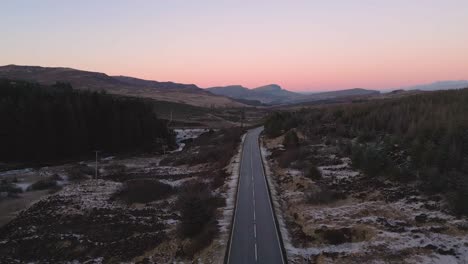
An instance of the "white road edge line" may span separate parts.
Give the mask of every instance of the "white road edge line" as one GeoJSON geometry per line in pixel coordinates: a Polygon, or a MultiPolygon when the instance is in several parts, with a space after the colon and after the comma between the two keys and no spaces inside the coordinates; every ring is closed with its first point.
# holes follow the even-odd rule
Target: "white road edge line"
{"type": "Polygon", "coordinates": [[[257,248],[257,244],[255,241],[255,262],[257,262],[258,258],[257,248]]]}
{"type": "MultiPolygon", "coordinates": [[[[283,253],[281,248],[279,234],[278,235],[279,230],[277,230],[276,225],[276,220],[274,216],[272,205],[272,200],[269,201],[269,202],[271,214],[275,223],[275,233],[277,237],[278,245],[281,256],[281,260],[283,264],[284,264],[284,258],[283,253]]],[[[260,134],[257,139],[257,143],[256,143],[259,149],[260,157],[260,158],[262,161],[262,172],[263,178],[265,182],[267,188],[269,187],[264,171],[265,170],[264,165],[263,163],[268,161],[263,161],[263,156],[261,152],[260,139],[260,134]]],[[[269,194],[269,198],[272,199],[272,198],[269,194]]],[[[267,189],[267,193],[268,193],[268,189],[267,189]]]]}
{"type": "Polygon", "coordinates": [[[237,206],[239,198],[239,191],[242,177],[241,176],[242,167],[242,163],[244,152],[244,146],[247,139],[247,136],[248,132],[244,133],[244,138],[241,147],[241,153],[239,161],[240,165],[239,164],[238,178],[239,178],[237,187],[236,200],[233,210],[234,210],[233,222],[232,226],[230,239],[228,256],[227,263],[230,263],[230,259],[232,246],[232,241],[236,222],[237,206]]]}

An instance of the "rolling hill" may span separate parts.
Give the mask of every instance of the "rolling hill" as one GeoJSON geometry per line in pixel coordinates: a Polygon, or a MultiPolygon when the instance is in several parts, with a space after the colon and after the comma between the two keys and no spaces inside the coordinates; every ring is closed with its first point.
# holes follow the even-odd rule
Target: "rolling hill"
{"type": "Polygon", "coordinates": [[[77,89],[82,89],[99,91],[104,90],[109,93],[114,94],[129,96],[149,98],[162,101],[182,103],[198,106],[207,107],[244,107],[245,104],[223,96],[213,94],[192,84],[182,84],[170,82],[161,82],[145,80],[124,76],[110,76],[104,73],[85,71],[68,68],[57,67],[24,66],[10,65],[5,66],[0,66],[0,78],[4,78],[30,81],[37,82],[41,84],[50,85],[59,82],[67,82],[77,89]]]}
{"type": "Polygon", "coordinates": [[[354,89],[349,89],[333,91],[324,92],[309,94],[304,98],[300,100],[303,102],[310,101],[322,100],[337,99],[341,98],[364,97],[376,96],[380,95],[380,92],[376,90],[371,90],[359,88],[352,88],[354,89]]]}

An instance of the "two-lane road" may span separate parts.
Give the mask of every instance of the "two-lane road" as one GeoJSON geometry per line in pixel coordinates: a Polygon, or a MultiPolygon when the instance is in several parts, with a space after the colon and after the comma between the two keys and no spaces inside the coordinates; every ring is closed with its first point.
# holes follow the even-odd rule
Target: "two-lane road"
{"type": "Polygon", "coordinates": [[[284,263],[279,234],[275,224],[274,212],[272,208],[262,164],[258,138],[263,128],[257,128],[248,131],[243,146],[243,150],[240,168],[240,175],[236,206],[230,244],[228,251],[228,264],[234,264],[263,263],[267,264],[284,263]]]}

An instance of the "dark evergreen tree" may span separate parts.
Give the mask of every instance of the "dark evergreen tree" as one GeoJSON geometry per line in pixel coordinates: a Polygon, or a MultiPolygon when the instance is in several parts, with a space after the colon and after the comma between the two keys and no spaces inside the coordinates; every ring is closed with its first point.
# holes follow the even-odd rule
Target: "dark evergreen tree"
{"type": "Polygon", "coordinates": [[[168,129],[166,121],[158,119],[153,112],[153,105],[149,102],[136,98],[111,96],[104,93],[73,90],[70,84],[64,83],[57,83],[51,86],[45,86],[34,83],[1,79],[0,84],[0,155],[0,161],[40,162],[75,158],[89,155],[96,149],[113,153],[135,151],[143,151],[154,150],[159,147],[157,142],[164,142],[168,145],[174,145],[174,133],[168,129]]]}

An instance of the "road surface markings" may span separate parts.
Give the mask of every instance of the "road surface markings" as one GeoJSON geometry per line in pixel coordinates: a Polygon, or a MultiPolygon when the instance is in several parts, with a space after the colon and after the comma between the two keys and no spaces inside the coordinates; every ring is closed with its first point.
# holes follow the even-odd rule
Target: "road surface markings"
{"type": "MultiPolygon", "coordinates": [[[[266,178],[264,171],[263,161],[263,157],[261,156],[262,164],[262,172],[263,178],[265,182],[267,189],[269,185],[266,178]]],[[[267,203],[270,205],[270,211],[273,218],[274,219],[276,219],[273,212],[273,206],[272,208],[273,199],[267,203]]],[[[281,254],[281,262],[284,264],[284,259],[283,252],[279,243],[278,244],[279,250],[281,254]]],[[[276,234],[277,239],[278,243],[280,240],[279,236],[278,234],[279,230],[276,230],[275,234],[276,234]]],[[[260,148],[260,145],[258,141],[258,147],[260,148]]],[[[261,154],[262,156],[261,149],[260,150],[260,156],[261,154]]],[[[251,155],[251,160],[252,158],[252,153],[251,155]]],[[[270,198],[272,199],[272,197],[268,197],[270,198]]]]}
{"type": "Polygon", "coordinates": [[[251,160],[250,158],[251,164],[251,175],[252,181],[253,207],[253,219],[254,237],[255,257],[255,262],[257,262],[258,258],[257,245],[256,218],[256,212],[255,193],[255,183],[254,179],[253,160],[253,152],[252,145],[251,143],[250,152],[251,160]]]}
{"type": "MultiPolygon", "coordinates": [[[[273,209],[273,203],[269,189],[268,180],[265,175],[264,167],[261,151],[259,144],[258,135],[258,131],[249,131],[243,144],[240,162],[239,179],[237,189],[237,195],[235,203],[233,225],[231,233],[230,244],[228,251],[227,264],[234,264],[230,261],[258,263],[259,258],[277,263],[278,258],[282,258],[280,263],[285,264],[284,254],[281,248],[280,234],[278,228],[278,224],[275,217],[273,209]],[[276,243],[279,249],[279,253],[275,250],[273,243],[266,244],[273,247],[267,251],[276,251],[273,259],[271,254],[262,251],[258,244],[263,238],[262,232],[263,226],[259,229],[260,233],[257,232],[256,199],[256,194],[259,194],[259,200],[262,205],[265,202],[269,203],[270,212],[274,226],[271,226],[272,222],[268,221],[266,225],[271,238],[276,237],[276,243]],[[247,233],[239,234],[239,229],[236,225],[240,223],[237,218],[240,214],[237,209],[240,200],[242,201],[244,210],[248,208],[248,188],[252,188],[251,194],[252,196],[251,204],[252,208],[250,212],[253,222],[248,221],[248,218],[242,221],[242,228],[249,232],[253,229],[253,237],[247,233]],[[243,168],[248,174],[248,164],[242,164],[248,161],[249,157],[245,155],[245,151],[249,152],[251,167],[251,184],[248,183],[248,176],[243,180],[243,168]],[[254,163],[254,156],[261,159],[256,165],[255,170],[259,169],[257,165],[261,165],[262,172],[258,174],[258,170],[254,175],[253,161],[254,163]],[[251,259],[251,249],[252,243],[254,247],[254,259],[251,259]],[[263,176],[263,182],[256,183],[257,178],[263,176]],[[241,190],[244,192],[244,199],[239,199],[241,190]],[[248,251],[247,255],[242,254],[244,249],[248,251]],[[244,238],[249,244],[241,242],[244,238]],[[230,258],[234,252],[237,257],[230,258]],[[233,248],[233,242],[236,244],[235,251],[233,248]],[[258,185],[262,189],[255,190],[258,185]],[[265,190],[267,191],[267,196],[263,195],[265,190]],[[260,154],[253,153],[258,150],[260,154]],[[254,135],[258,138],[257,139],[253,139],[254,135]],[[241,252],[238,250],[244,248],[241,252]],[[241,240],[238,239],[240,235],[241,240]],[[275,235],[272,234],[274,231],[275,235]],[[266,196],[268,201],[266,201],[266,196]],[[264,256],[260,254],[265,254],[264,256]]],[[[265,217],[264,213],[268,214],[268,206],[265,205],[265,211],[260,211],[259,220],[265,217]]],[[[241,212],[249,214],[247,210],[241,212]]]]}
{"type": "Polygon", "coordinates": [[[258,258],[257,248],[257,244],[255,242],[255,262],[257,262],[258,258]]]}

